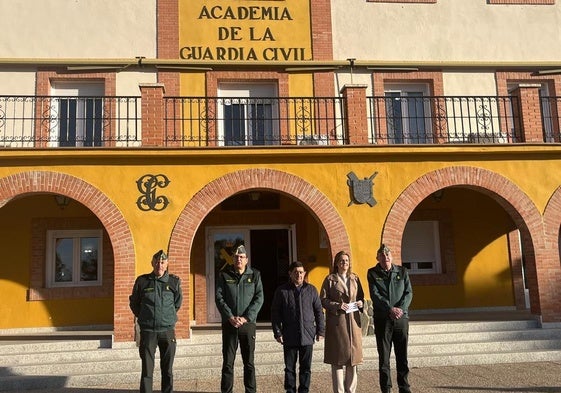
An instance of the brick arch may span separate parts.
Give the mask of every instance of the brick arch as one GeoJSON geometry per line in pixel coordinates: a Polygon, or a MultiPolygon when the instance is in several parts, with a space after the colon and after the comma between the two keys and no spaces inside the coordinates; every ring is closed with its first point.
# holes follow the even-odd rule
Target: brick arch
{"type": "MultiPolygon", "coordinates": [[[[187,278],[190,273],[189,260],[195,235],[201,223],[209,212],[220,203],[234,194],[245,190],[258,188],[277,191],[288,195],[302,202],[317,218],[323,225],[330,243],[332,256],[341,249],[350,249],[350,242],[343,221],[329,199],[316,188],[304,180],[294,175],[276,170],[255,168],[229,173],[211,182],[193,196],[181,213],[173,229],[170,240],[169,253],[177,267],[177,273],[187,278]]],[[[188,337],[189,326],[179,323],[177,332],[179,337],[188,337]]],[[[182,306],[180,320],[189,321],[189,308],[182,306]]],[[[189,293],[188,283],[184,283],[184,292],[189,293]]]]}
{"type": "Polygon", "coordinates": [[[557,254],[559,259],[561,257],[559,254],[559,234],[561,226],[561,187],[558,187],[552,195],[546,206],[543,217],[544,217],[544,229],[546,240],[546,245],[552,252],[557,254]]]}
{"type": "Polygon", "coordinates": [[[491,197],[503,207],[513,220],[521,233],[531,297],[532,313],[541,314],[544,322],[556,322],[561,320],[561,307],[553,301],[551,294],[558,291],[556,283],[552,279],[552,267],[555,275],[560,276],[559,266],[554,267],[551,262],[551,255],[545,248],[542,216],[533,202],[520,188],[508,179],[497,173],[482,168],[457,166],[440,169],[426,174],[413,182],[399,195],[387,217],[382,233],[382,239],[395,251],[396,257],[400,257],[402,235],[409,216],[422,200],[437,190],[448,187],[465,187],[474,189],[491,197]]]}
{"type": "Polygon", "coordinates": [[[134,249],[131,232],[121,213],[109,198],[98,189],[90,184],[76,177],[62,173],[46,171],[30,171],[11,175],[0,179],[0,208],[16,197],[36,193],[50,192],[67,196],[79,202],[90,209],[100,220],[108,234],[112,244],[115,262],[114,281],[114,333],[116,341],[133,341],[132,331],[133,319],[128,306],[128,294],[134,282],[135,274],[134,266],[135,262],[134,249]]]}

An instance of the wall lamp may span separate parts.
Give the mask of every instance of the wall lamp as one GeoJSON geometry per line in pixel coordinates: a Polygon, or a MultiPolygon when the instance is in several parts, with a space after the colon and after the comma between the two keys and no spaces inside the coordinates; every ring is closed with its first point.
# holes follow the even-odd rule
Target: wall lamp
{"type": "Polygon", "coordinates": [[[442,189],[440,189],[432,193],[432,197],[435,202],[440,202],[442,199],[444,195],[444,190],[442,189]]]}
{"type": "Polygon", "coordinates": [[[55,202],[60,209],[62,210],[67,206],[68,206],[70,202],[70,198],[66,196],[58,194],[57,194],[55,195],[54,196],[55,202]]]}
{"type": "Polygon", "coordinates": [[[253,191],[249,193],[249,196],[252,202],[253,200],[254,202],[259,200],[261,196],[261,193],[257,191],[253,191]]]}
{"type": "Polygon", "coordinates": [[[355,64],[356,58],[347,58],[347,60],[349,63],[350,73],[351,85],[354,84],[353,81],[353,69],[355,64]]]}
{"type": "Polygon", "coordinates": [[[540,75],[554,75],[561,74],[561,69],[549,69],[545,70],[540,70],[535,73],[535,74],[540,75]]]}

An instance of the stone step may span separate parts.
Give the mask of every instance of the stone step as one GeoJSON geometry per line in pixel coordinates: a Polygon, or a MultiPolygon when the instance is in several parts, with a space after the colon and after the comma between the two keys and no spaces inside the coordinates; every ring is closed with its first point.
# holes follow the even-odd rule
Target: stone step
{"type": "MultiPolygon", "coordinates": [[[[82,339],[69,340],[65,338],[36,340],[32,337],[25,340],[12,340],[0,339],[0,391],[22,391],[30,389],[90,386],[114,383],[135,383],[139,380],[140,364],[137,347],[132,343],[113,343],[105,336],[88,339],[85,333],[82,339]]],[[[499,322],[411,322],[409,356],[411,367],[546,361],[561,361],[561,329],[541,329],[534,320],[499,322]]],[[[180,340],[174,366],[176,379],[188,379],[214,377],[221,372],[221,333],[215,330],[208,332],[194,330],[190,340],[180,340]]],[[[257,331],[256,372],[260,375],[274,375],[283,373],[282,346],[275,341],[270,330],[262,327],[257,331]]],[[[364,369],[376,369],[378,362],[374,336],[365,336],[363,340],[364,362],[360,367],[364,369]]],[[[329,366],[323,363],[323,341],[314,346],[314,370],[329,371],[329,366]]],[[[236,357],[236,372],[242,372],[241,356],[236,357]]],[[[155,375],[157,381],[159,372],[157,365],[155,375]]]]}
{"type": "MultiPolygon", "coordinates": [[[[114,367],[120,371],[101,373],[88,372],[83,374],[63,375],[13,376],[8,379],[0,378],[1,383],[0,391],[21,391],[33,389],[94,386],[111,384],[109,383],[130,384],[138,383],[139,377],[139,366],[133,371],[123,371],[118,367],[114,367]]],[[[523,352],[442,355],[435,357],[425,356],[421,358],[410,357],[410,363],[412,367],[429,367],[471,364],[483,364],[546,361],[561,361],[561,354],[557,351],[523,352]]],[[[220,365],[221,357],[217,357],[215,366],[211,368],[175,367],[175,379],[209,378],[214,377],[220,372],[220,365]]],[[[258,363],[256,371],[258,375],[269,375],[282,374],[282,358],[280,362],[258,363]]],[[[330,366],[317,361],[318,354],[315,354],[313,369],[318,372],[328,372],[330,366]]],[[[358,369],[377,369],[377,359],[367,358],[358,369]]],[[[241,364],[237,361],[236,374],[242,373],[241,364]]],[[[159,383],[158,369],[156,365],[155,384],[159,383]]]]}
{"type": "Polygon", "coordinates": [[[533,319],[526,319],[522,320],[515,320],[506,322],[504,321],[444,321],[440,322],[410,321],[410,335],[433,333],[447,333],[460,332],[464,333],[469,332],[494,331],[527,330],[525,329],[539,328],[538,320],[533,319]]]}
{"type": "MultiPolygon", "coordinates": [[[[536,350],[561,349],[561,332],[557,329],[531,329],[529,330],[505,331],[504,330],[479,333],[440,333],[436,335],[412,335],[410,339],[409,355],[449,353],[451,346],[455,352],[467,353],[480,351],[483,342],[486,351],[517,350],[536,350]]],[[[48,366],[56,353],[57,363],[81,363],[85,357],[90,362],[98,362],[102,365],[109,361],[128,360],[138,360],[138,349],[133,346],[113,348],[101,348],[94,345],[89,345],[85,342],[81,343],[64,342],[54,343],[49,342],[42,346],[35,344],[31,345],[35,352],[30,351],[29,345],[18,345],[4,346],[10,348],[9,352],[0,352],[0,364],[9,364],[14,368],[21,365],[31,367],[48,366]]],[[[206,341],[201,344],[196,339],[179,341],[176,364],[185,361],[191,361],[194,357],[198,357],[201,363],[205,363],[205,357],[220,355],[221,347],[220,341],[206,341]]],[[[257,336],[257,345],[256,356],[270,357],[276,354],[282,358],[282,347],[268,336],[257,336]]],[[[363,337],[364,352],[375,352],[375,340],[373,336],[363,337]]],[[[323,350],[323,342],[316,344],[315,350],[323,350]]]]}
{"type": "Polygon", "coordinates": [[[112,339],[111,336],[103,339],[84,339],[67,341],[65,340],[53,340],[46,338],[42,340],[33,341],[27,340],[0,340],[0,355],[13,354],[15,350],[20,354],[28,353],[32,354],[44,352],[50,353],[57,352],[63,352],[71,350],[81,351],[96,350],[105,348],[108,349],[112,347],[112,339]]]}

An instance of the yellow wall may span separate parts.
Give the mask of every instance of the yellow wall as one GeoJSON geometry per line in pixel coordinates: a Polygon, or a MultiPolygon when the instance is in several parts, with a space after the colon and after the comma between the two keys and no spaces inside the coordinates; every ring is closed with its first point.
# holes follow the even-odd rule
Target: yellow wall
{"type": "MultiPolygon", "coordinates": [[[[366,282],[366,270],[375,264],[374,253],[379,243],[384,223],[395,201],[405,188],[422,176],[437,169],[452,166],[468,166],[484,168],[502,175],[515,184],[534,202],[539,212],[543,212],[548,200],[561,183],[558,157],[546,146],[509,146],[508,151],[497,147],[464,147],[461,153],[458,148],[432,147],[417,150],[374,146],[368,147],[293,149],[214,149],[170,150],[146,149],[120,151],[46,151],[4,150],[3,155],[4,164],[0,169],[0,178],[23,171],[57,171],[82,179],[105,194],[121,213],[131,231],[135,249],[137,275],[151,271],[150,259],[155,250],[166,248],[176,221],[193,196],[211,182],[229,173],[250,168],[270,168],[300,177],[326,196],[342,219],[350,241],[354,271],[366,282]],[[171,200],[169,206],[161,212],[139,210],[135,202],[140,195],[135,182],[146,173],[164,173],[170,180],[169,186],[157,191],[171,200]],[[376,206],[350,205],[346,174],[352,171],[360,178],[368,177],[376,171],[373,187],[376,206]],[[45,156],[57,159],[47,160],[45,156]],[[531,159],[521,159],[525,155],[531,159]]],[[[460,188],[446,190],[440,207],[451,209],[458,278],[456,286],[415,286],[414,309],[462,307],[513,306],[513,299],[507,252],[506,235],[513,226],[510,218],[499,205],[476,191],[460,188]]],[[[4,250],[0,281],[3,300],[0,311],[7,318],[2,318],[0,328],[32,326],[51,326],[55,315],[58,322],[75,324],[112,323],[112,299],[49,301],[26,302],[26,290],[29,284],[30,229],[32,217],[80,217],[91,215],[87,209],[73,204],[64,210],[57,209],[50,197],[26,196],[0,207],[0,221],[7,224],[0,229],[0,249],[4,250]]],[[[316,262],[308,266],[311,282],[318,287],[329,270],[328,252],[317,247],[319,235],[312,215],[306,214],[304,219],[307,227],[300,248],[304,256],[316,255],[316,262]]]]}
{"type": "Polygon", "coordinates": [[[31,244],[32,219],[39,217],[52,217],[56,218],[93,216],[87,209],[75,202],[68,206],[64,211],[57,207],[51,194],[47,196],[32,196],[18,199],[9,203],[0,210],[0,222],[10,224],[0,226],[0,248],[3,252],[0,277],[0,287],[3,300],[0,304],[0,329],[17,327],[21,328],[63,326],[72,326],[98,324],[113,324],[113,297],[87,299],[64,299],[40,301],[27,301],[27,292],[30,285],[32,242],[31,244]]]}
{"type": "MultiPolygon", "coordinates": [[[[286,62],[306,60],[312,60],[311,28],[309,2],[300,0],[272,1],[226,1],[184,0],[179,2],[179,51],[180,57],[206,61],[217,60],[226,62],[237,61],[274,62],[286,62]]],[[[180,75],[181,96],[206,96],[205,74],[194,70],[180,75]]],[[[290,97],[313,96],[312,74],[289,74],[290,97]]],[[[218,92],[209,92],[209,96],[216,96],[218,92]]]]}
{"type": "Polygon", "coordinates": [[[184,0],[179,2],[179,31],[180,57],[185,59],[231,61],[296,61],[312,59],[309,2],[300,0],[272,1],[228,1],[184,0]]]}
{"type": "Polygon", "coordinates": [[[457,282],[453,285],[415,285],[412,309],[466,308],[475,307],[494,307],[513,306],[514,302],[512,282],[510,270],[507,240],[506,236],[513,227],[512,221],[497,203],[478,192],[465,189],[445,189],[442,200],[437,203],[432,202],[431,208],[447,209],[451,212],[456,268],[457,282]]]}

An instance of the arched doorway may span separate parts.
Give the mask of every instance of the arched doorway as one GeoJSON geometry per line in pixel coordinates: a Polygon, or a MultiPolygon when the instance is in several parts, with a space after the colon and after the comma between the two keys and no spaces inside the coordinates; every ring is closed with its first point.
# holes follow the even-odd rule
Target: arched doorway
{"type": "MultiPolygon", "coordinates": [[[[209,183],[194,196],[182,212],[172,232],[169,251],[180,266],[184,266],[184,271],[177,271],[181,275],[188,278],[193,272],[193,283],[185,283],[185,293],[189,293],[191,284],[194,298],[194,315],[197,323],[206,323],[206,316],[209,305],[206,274],[200,271],[191,272],[193,261],[205,260],[205,246],[195,246],[196,236],[201,236],[200,228],[209,213],[224,201],[234,195],[245,192],[264,191],[285,195],[300,206],[318,223],[322,223],[325,233],[327,251],[330,256],[340,249],[349,249],[349,240],[342,220],[331,202],[316,188],[301,178],[285,172],[268,169],[248,169],[230,173],[209,183]]],[[[190,310],[188,305],[180,316],[180,320],[189,321],[190,310]]],[[[181,325],[177,328],[179,333],[188,336],[188,326],[181,325]]]]}
{"type": "MultiPolygon", "coordinates": [[[[5,205],[9,201],[14,198],[36,193],[52,193],[68,197],[79,202],[88,209],[98,218],[111,241],[115,263],[115,271],[120,272],[114,275],[114,288],[131,288],[134,282],[134,250],[131,232],[121,213],[107,196],[95,187],[79,178],[67,174],[48,171],[29,171],[8,176],[0,179],[0,207],[5,205]]],[[[133,333],[130,328],[134,322],[128,306],[128,294],[115,290],[113,304],[114,312],[113,321],[115,341],[132,341],[133,333]]]]}
{"type": "MultiPolygon", "coordinates": [[[[537,315],[541,315],[543,322],[549,322],[558,321],[561,316],[561,311],[558,305],[551,301],[551,293],[556,292],[556,285],[548,271],[551,263],[544,245],[542,218],[536,207],[527,195],[511,181],[496,173],[485,169],[465,166],[467,167],[448,167],[428,173],[409,185],[397,199],[387,217],[383,231],[383,240],[390,244],[400,259],[401,237],[411,213],[422,200],[437,191],[447,187],[455,187],[459,186],[474,189],[491,198],[503,208],[513,221],[520,235],[530,293],[531,311],[537,315]]],[[[559,266],[555,266],[554,271],[558,274],[559,266]]]]}

